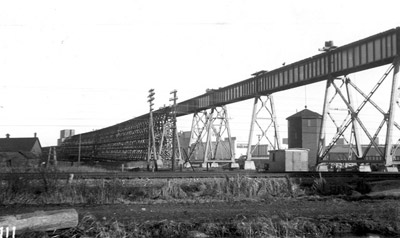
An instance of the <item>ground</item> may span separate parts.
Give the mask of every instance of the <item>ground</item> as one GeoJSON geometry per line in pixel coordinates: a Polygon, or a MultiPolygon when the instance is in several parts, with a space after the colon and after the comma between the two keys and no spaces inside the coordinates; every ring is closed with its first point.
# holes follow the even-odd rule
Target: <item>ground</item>
{"type": "Polygon", "coordinates": [[[54,210],[66,208],[76,208],[81,218],[89,214],[94,216],[98,220],[103,222],[116,220],[123,223],[128,223],[133,221],[139,223],[168,221],[191,223],[206,223],[212,221],[219,222],[247,220],[262,217],[279,220],[288,220],[303,219],[312,221],[317,224],[324,224],[330,229],[334,229],[330,226],[336,226],[337,232],[366,234],[371,233],[386,235],[395,235],[396,224],[400,221],[399,210],[400,201],[391,199],[385,200],[373,200],[347,201],[340,198],[333,198],[309,197],[308,198],[292,199],[284,199],[270,200],[267,202],[251,201],[229,202],[191,203],[155,202],[151,204],[128,204],[108,205],[90,206],[86,205],[78,206],[68,206],[64,205],[60,206],[11,206],[1,207],[1,214],[14,214],[31,212],[39,210],[54,210]],[[362,229],[358,231],[353,229],[362,229]],[[358,228],[354,226],[361,226],[358,228]]]}
{"type": "Polygon", "coordinates": [[[312,184],[305,186],[297,184],[295,180],[287,178],[250,178],[246,176],[237,176],[221,178],[172,179],[90,180],[78,180],[72,183],[57,179],[46,179],[43,184],[38,181],[31,183],[18,177],[4,185],[0,198],[2,202],[0,206],[0,216],[20,214],[43,210],[55,210],[73,208],[78,211],[80,222],[78,226],[54,233],[20,235],[23,237],[55,237],[59,238],[86,237],[194,237],[191,232],[198,231],[205,237],[341,237],[349,235],[359,235],[374,234],[383,237],[400,237],[400,180],[368,182],[362,179],[347,183],[341,180],[333,180],[315,177],[312,184]]]}

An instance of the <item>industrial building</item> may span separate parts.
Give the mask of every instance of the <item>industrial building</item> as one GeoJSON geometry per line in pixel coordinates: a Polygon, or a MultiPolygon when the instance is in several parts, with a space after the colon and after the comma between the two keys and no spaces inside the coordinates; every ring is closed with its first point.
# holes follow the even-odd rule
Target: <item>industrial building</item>
{"type": "Polygon", "coordinates": [[[60,146],[65,140],[65,139],[75,135],[75,130],[71,129],[65,129],[60,131],[60,137],[57,141],[57,145],[60,146]]]}
{"type": "Polygon", "coordinates": [[[305,148],[309,150],[308,155],[308,161],[309,167],[316,166],[316,161],[318,148],[319,134],[321,129],[321,125],[322,117],[321,115],[308,109],[305,109],[287,118],[288,124],[288,148],[305,148]]]}

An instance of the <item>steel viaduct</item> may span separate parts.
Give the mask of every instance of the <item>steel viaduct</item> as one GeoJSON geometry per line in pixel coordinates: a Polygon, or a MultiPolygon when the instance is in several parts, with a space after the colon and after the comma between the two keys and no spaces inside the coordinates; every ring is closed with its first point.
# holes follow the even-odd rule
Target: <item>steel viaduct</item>
{"type": "MultiPolygon", "coordinates": [[[[400,28],[395,28],[340,47],[326,47],[322,53],[279,68],[271,71],[262,71],[252,75],[252,77],[228,86],[213,90],[209,90],[203,94],[173,105],[153,111],[151,104],[149,113],[109,127],[94,131],[73,136],[67,139],[57,150],[63,158],[75,161],[79,158],[85,160],[142,161],[150,163],[167,162],[174,168],[175,164],[189,162],[195,150],[202,146],[204,155],[203,162],[215,162],[218,150],[226,150],[228,155],[223,161],[228,162],[234,162],[232,143],[222,143],[221,139],[225,134],[229,141],[231,137],[226,105],[245,100],[254,99],[254,105],[249,133],[248,145],[252,145],[253,132],[260,126],[258,114],[263,110],[269,112],[271,124],[265,126],[272,131],[273,136],[267,137],[266,130],[262,129],[262,134],[266,136],[273,149],[281,149],[279,132],[275,114],[273,94],[277,92],[321,81],[326,81],[324,103],[318,153],[314,155],[317,163],[329,161],[329,152],[346,130],[350,130],[355,140],[355,145],[352,152],[356,157],[356,162],[368,162],[366,156],[370,148],[375,147],[379,154],[379,161],[387,166],[395,165],[400,163],[396,158],[395,152],[399,145],[399,141],[393,139],[393,131],[400,128],[399,124],[395,120],[395,112],[399,106],[400,28]],[[338,128],[336,135],[329,142],[326,137],[326,124],[329,117],[329,106],[334,96],[341,98],[347,107],[348,117],[338,128]],[[363,93],[347,75],[353,73],[384,65],[388,65],[387,71],[377,82],[374,88],[368,93],[363,93]],[[192,129],[188,148],[181,148],[176,131],[176,117],[185,116],[193,113],[192,129]],[[381,114],[382,122],[376,131],[370,132],[358,114],[368,102],[372,104],[381,114]],[[389,75],[392,75],[392,85],[390,93],[389,110],[385,111],[370,98],[389,75]],[[378,146],[375,140],[378,134],[383,128],[387,129],[384,148],[378,146]],[[360,136],[362,130],[371,142],[366,149],[361,149],[360,136]],[[351,99],[354,90],[361,94],[363,98],[362,104],[358,105],[351,99]]],[[[251,160],[251,146],[249,146],[246,159],[251,160]]]]}

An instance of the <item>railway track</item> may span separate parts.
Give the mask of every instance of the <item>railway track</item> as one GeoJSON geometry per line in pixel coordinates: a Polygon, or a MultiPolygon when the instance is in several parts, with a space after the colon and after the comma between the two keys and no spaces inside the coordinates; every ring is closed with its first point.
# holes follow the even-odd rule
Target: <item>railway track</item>
{"type": "Polygon", "coordinates": [[[266,172],[244,171],[202,171],[194,172],[192,171],[182,172],[160,171],[156,172],[139,171],[137,172],[48,172],[44,173],[36,172],[14,173],[0,173],[0,180],[11,180],[17,178],[40,179],[46,178],[68,179],[73,173],[74,179],[138,179],[142,178],[151,179],[163,179],[186,178],[219,178],[241,176],[246,176],[252,178],[282,178],[286,177],[293,178],[300,178],[309,179],[318,178],[320,175],[325,178],[362,179],[374,181],[379,180],[395,180],[400,179],[400,173],[376,172],[367,173],[359,172],[296,172],[274,173],[266,172]]]}

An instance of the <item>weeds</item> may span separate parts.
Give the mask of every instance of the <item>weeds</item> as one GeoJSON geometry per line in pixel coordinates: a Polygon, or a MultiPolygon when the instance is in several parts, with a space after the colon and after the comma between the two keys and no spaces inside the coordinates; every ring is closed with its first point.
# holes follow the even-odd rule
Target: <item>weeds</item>
{"type": "Polygon", "coordinates": [[[0,188],[3,192],[0,196],[0,204],[108,204],[151,201],[156,199],[167,200],[239,200],[248,199],[263,200],[275,197],[292,197],[299,193],[299,188],[293,185],[288,178],[250,178],[246,176],[242,176],[219,178],[210,178],[190,180],[177,179],[159,180],[155,181],[151,180],[138,179],[126,181],[118,179],[104,180],[76,180],[72,183],[68,183],[57,177],[57,174],[50,176],[44,172],[40,180],[27,180],[22,178],[14,177],[6,182],[0,184],[0,188]]]}
{"type": "Polygon", "coordinates": [[[363,179],[361,179],[356,182],[356,187],[355,189],[356,191],[361,193],[362,194],[366,194],[370,192],[371,192],[371,188],[370,184],[369,184],[363,179]]]}
{"type": "MultiPolygon", "coordinates": [[[[253,237],[255,238],[262,237],[322,237],[332,235],[332,230],[325,229],[320,225],[318,221],[311,221],[307,219],[297,218],[290,220],[276,220],[266,217],[260,217],[243,220],[235,219],[221,221],[217,220],[199,223],[189,222],[179,222],[171,220],[154,221],[138,222],[132,221],[125,223],[119,222],[115,220],[105,221],[100,221],[90,215],[85,215],[81,220],[77,227],[61,231],[56,231],[49,235],[52,237],[66,238],[89,237],[107,238],[128,237],[140,237],[144,238],[151,237],[225,237],[253,237]],[[202,236],[197,235],[202,234],[202,236]]],[[[45,237],[43,232],[31,232],[20,235],[22,237],[45,237]]]]}
{"type": "Polygon", "coordinates": [[[326,180],[322,177],[321,172],[319,175],[319,178],[314,179],[313,183],[311,187],[311,189],[314,193],[322,195],[328,195],[330,193],[330,189],[328,185],[326,180]]]}

